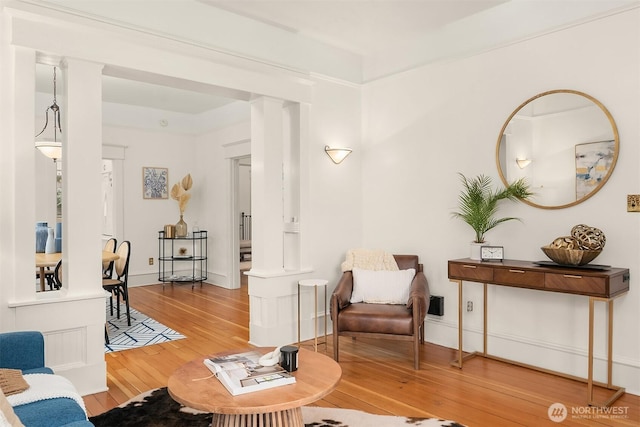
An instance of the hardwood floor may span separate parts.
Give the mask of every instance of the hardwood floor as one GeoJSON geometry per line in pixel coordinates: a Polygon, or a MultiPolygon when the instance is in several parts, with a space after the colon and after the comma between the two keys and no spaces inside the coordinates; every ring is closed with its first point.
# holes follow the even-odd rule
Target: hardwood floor
{"type": "MultiPolygon", "coordinates": [[[[626,393],[614,404],[617,419],[601,411],[586,414],[586,384],[496,361],[476,358],[466,362],[463,370],[450,366],[450,362],[455,356],[455,350],[426,343],[421,350],[421,370],[412,370],[411,343],[391,341],[341,338],[340,364],[343,371],[343,377],[337,389],[321,401],[316,402],[316,406],[351,408],[373,413],[423,417],[435,416],[455,420],[469,426],[640,426],[640,397],[626,393]],[[557,402],[563,403],[569,411],[567,419],[560,424],[550,421],[547,414],[549,406],[557,402]],[[582,415],[572,415],[572,411],[580,411],[582,415]]],[[[209,285],[197,286],[193,290],[187,285],[153,285],[129,289],[133,307],[185,335],[186,339],[130,350],[106,354],[109,391],[84,397],[89,415],[96,415],[114,407],[149,389],[166,386],[168,377],[178,366],[201,355],[248,347],[249,306],[246,285],[239,290],[228,290],[209,285]]],[[[319,350],[332,357],[332,345],[326,351],[322,345],[319,350]]],[[[609,396],[601,390],[596,390],[596,397],[609,396]]]]}

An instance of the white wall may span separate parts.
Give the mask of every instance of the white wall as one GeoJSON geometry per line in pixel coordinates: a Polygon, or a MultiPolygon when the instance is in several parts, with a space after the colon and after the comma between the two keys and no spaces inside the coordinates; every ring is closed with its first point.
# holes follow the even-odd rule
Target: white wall
{"type": "MultiPolygon", "coordinates": [[[[429,317],[426,329],[427,340],[451,347],[457,347],[457,287],[447,279],[447,260],[466,257],[473,232],[465,223],[451,218],[460,188],[457,171],[469,176],[488,174],[499,184],[495,160],[495,145],[505,120],[520,103],[539,92],[563,88],[579,90],[598,98],[612,113],[620,133],[620,156],[614,173],[603,190],[582,204],[564,210],[542,210],[523,205],[504,205],[501,215],[521,217],[524,223],[511,221],[487,233],[490,243],[504,245],[507,258],[530,260],[546,259],[539,248],[561,235],[566,235],[574,224],[585,223],[603,229],[608,243],[596,262],[631,269],[631,292],[615,300],[614,337],[614,383],[636,394],[640,392],[640,299],[637,283],[640,265],[640,216],[626,212],[626,194],[638,193],[639,173],[640,60],[639,11],[635,10],[466,58],[426,66],[368,84],[364,90],[363,193],[365,245],[421,255],[432,294],[445,296],[445,317],[429,317]]],[[[526,290],[490,288],[489,351],[504,356],[585,377],[586,373],[588,298],[526,290]]],[[[481,284],[465,284],[465,298],[475,301],[476,310],[465,314],[466,333],[465,350],[481,350],[481,284]]],[[[596,307],[596,379],[605,380],[606,336],[604,307],[596,307]]]]}
{"type": "Polygon", "coordinates": [[[318,277],[329,279],[334,286],[341,275],[340,266],[348,249],[360,247],[363,237],[362,220],[364,213],[362,209],[362,163],[361,96],[359,87],[345,83],[316,79],[311,114],[311,142],[309,148],[309,159],[310,175],[308,188],[300,190],[308,197],[311,220],[311,261],[318,270],[318,277]],[[349,147],[354,150],[341,164],[337,165],[333,163],[323,150],[325,145],[336,147],[349,147]]]}

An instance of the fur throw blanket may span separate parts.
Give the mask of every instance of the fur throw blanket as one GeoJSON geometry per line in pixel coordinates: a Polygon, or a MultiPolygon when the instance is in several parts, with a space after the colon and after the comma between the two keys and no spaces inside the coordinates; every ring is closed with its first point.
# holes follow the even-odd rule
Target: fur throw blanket
{"type": "Polygon", "coordinates": [[[386,270],[395,271],[399,270],[398,266],[392,254],[381,250],[357,249],[352,249],[347,252],[345,260],[341,265],[342,272],[351,271],[355,268],[367,270],[386,270]]]}

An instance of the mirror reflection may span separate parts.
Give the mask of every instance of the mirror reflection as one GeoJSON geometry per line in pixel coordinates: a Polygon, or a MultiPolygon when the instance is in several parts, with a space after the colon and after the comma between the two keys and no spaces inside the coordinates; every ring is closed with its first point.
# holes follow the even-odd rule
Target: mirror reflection
{"type": "Polygon", "coordinates": [[[506,121],[499,135],[496,151],[498,171],[505,185],[525,176],[536,195],[525,202],[533,206],[548,209],[564,208],[575,205],[594,195],[606,183],[616,164],[619,148],[618,132],[614,120],[606,108],[594,98],[581,92],[566,90],[554,90],[536,95],[519,106],[506,121]]]}

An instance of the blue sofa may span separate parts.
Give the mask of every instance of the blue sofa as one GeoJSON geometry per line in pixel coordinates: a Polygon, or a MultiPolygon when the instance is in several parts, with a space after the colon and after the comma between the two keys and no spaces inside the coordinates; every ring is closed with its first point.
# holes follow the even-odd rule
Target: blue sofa
{"type": "MultiPolygon", "coordinates": [[[[94,425],[88,419],[84,410],[73,398],[57,397],[13,406],[13,410],[19,419],[25,427],[90,427],[94,425]]],[[[36,331],[0,333],[0,368],[19,369],[25,374],[53,374],[52,370],[44,365],[44,339],[41,333],[36,331]]]]}

